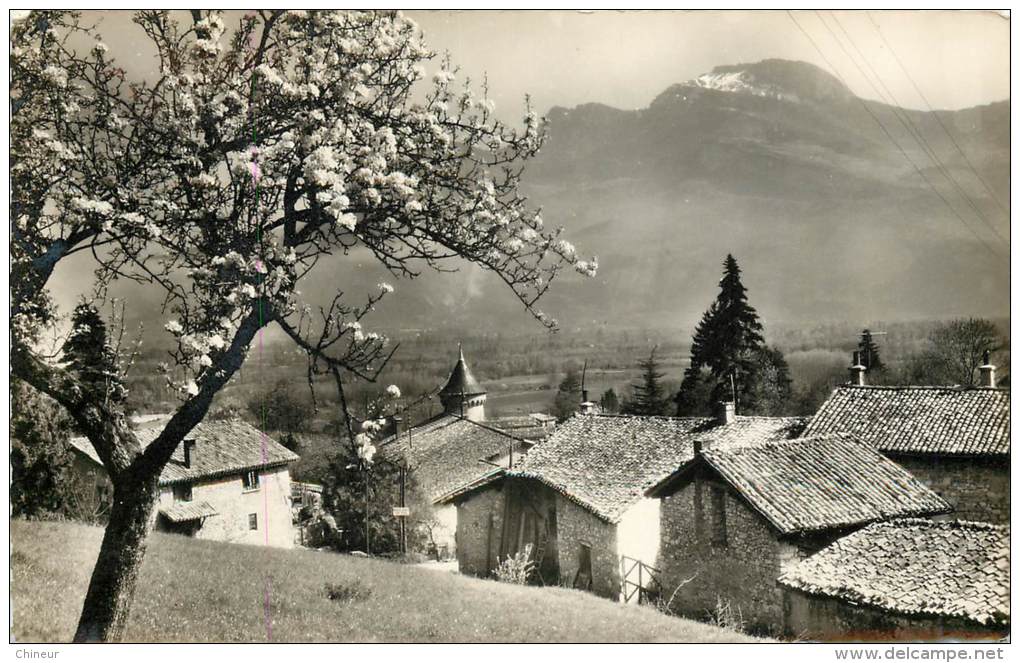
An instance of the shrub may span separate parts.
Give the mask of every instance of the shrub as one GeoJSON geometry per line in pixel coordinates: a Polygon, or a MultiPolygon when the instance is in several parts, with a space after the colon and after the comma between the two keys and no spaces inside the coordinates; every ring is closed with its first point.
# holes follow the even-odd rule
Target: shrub
{"type": "Polygon", "coordinates": [[[717,596],[716,606],[713,610],[709,612],[709,623],[724,629],[739,633],[743,633],[746,629],[746,625],[739,604],[735,609],[728,599],[717,596]]]}
{"type": "Polygon", "coordinates": [[[500,582],[523,585],[527,583],[536,566],[531,559],[532,544],[528,543],[524,549],[500,561],[494,570],[494,574],[500,582]]]}
{"type": "Polygon", "coordinates": [[[352,603],[365,600],[371,596],[371,590],[363,586],[359,581],[355,581],[349,584],[339,583],[326,583],[324,588],[326,596],[329,600],[348,603],[352,603]]]}

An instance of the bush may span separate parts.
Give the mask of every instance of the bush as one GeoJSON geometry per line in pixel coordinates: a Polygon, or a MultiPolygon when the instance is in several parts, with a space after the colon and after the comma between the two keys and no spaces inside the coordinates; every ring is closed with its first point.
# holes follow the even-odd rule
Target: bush
{"type": "Polygon", "coordinates": [[[728,599],[717,596],[716,606],[713,610],[709,612],[709,623],[723,629],[739,633],[744,633],[746,629],[746,625],[739,605],[735,609],[728,599]]]}
{"type": "Polygon", "coordinates": [[[326,583],[324,588],[326,597],[332,601],[337,601],[347,603],[352,603],[365,600],[371,596],[371,590],[364,586],[359,581],[355,581],[349,584],[339,583],[326,583]]]}
{"type": "Polygon", "coordinates": [[[535,569],[536,565],[531,559],[532,544],[528,543],[524,549],[500,561],[494,571],[497,581],[521,585],[527,584],[530,577],[535,569]]]}

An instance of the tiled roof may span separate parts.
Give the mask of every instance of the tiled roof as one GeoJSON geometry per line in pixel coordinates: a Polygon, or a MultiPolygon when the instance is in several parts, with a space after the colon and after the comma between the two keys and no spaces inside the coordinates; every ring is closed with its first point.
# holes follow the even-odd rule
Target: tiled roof
{"type": "Polygon", "coordinates": [[[896,517],[943,513],[950,510],[950,506],[900,466],[846,433],[771,442],[756,446],[725,449],[705,449],[703,459],[783,534],[856,525],[896,517]]]}
{"type": "Polygon", "coordinates": [[[694,441],[699,438],[707,447],[716,444],[726,447],[744,444],[758,444],[765,440],[797,435],[803,427],[803,420],[786,418],[740,417],[726,426],[717,426],[712,418],[643,417],[612,415],[576,415],[563,424],[546,440],[532,449],[523,463],[508,475],[537,479],[611,523],[617,522],[626,510],[640,499],[647,489],[693,458],[694,441]]]}
{"type": "Polygon", "coordinates": [[[555,429],[555,423],[545,423],[540,419],[536,419],[534,415],[523,415],[521,416],[509,416],[484,419],[485,424],[524,439],[538,441],[546,439],[555,429]]]}
{"type": "Polygon", "coordinates": [[[813,594],[837,598],[913,616],[957,617],[986,625],[1008,625],[1010,616],[1009,596],[1010,578],[1009,527],[959,521],[941,522],[906,519],[874,524],[839,540],[791,568],[779,578],[781,584],[813,594]]]}
{"type": "Polygon", "coordinates": [[[715,449],[759,445],[769,441],[793,438],[802,434],[810,420],[810,417],[778,417],[738,416],[726,426],[713,426],[695,438],[702,442],[704,448],[711,448],[715,449]]]}
{"type": "Polygon", "coordinates": [[[199,519],[217,514],[218,512],[207,502],[203,501],[201,502],[179,502],[167,507],[161,507],[158,512],[172,522],[176,523],[199,519]]]}
{"type": "Polygon", "coordinates": [[[892,453],[956,455],[1008,455],[1010,451],[1009,390],[985,388],[921,387],[871,387],[843,386],[837,388],[817,412],[804,434],[813,435],[837,432],[849,432],[881,451],[892,453]]]}
{"type": "Polygon", "coordinates": [[[484,388],[479,384],[470,371],[467,365],[462,352],[447,382],[440,392],[441,395],[457,395],[461,394],[468,395],[474,395],[486,393],[484,388]]]}
{"type": "Polygon", "coordinates": [[[419,484],[429,498],[437,501],[450,493],[492,472],[495,468],[481,459],[498,462],[499,457],[508,453],[512,444],[516,454],[525,451],[529,444],[520,438],[489,426],[448,414],[410,430],[410,437],[406,431],[397,438],[391,436],[379,445],[380,456],[392,462],[401,462],[405,459],[419,484]]]}
{"type": "MultiPolygon", "coordinates": [[[[298,460],[298,456],[249,424],[240,420],[202,422],[197,425],[185,439],[197,442],[191,453],[191,468],[184,468],[183,443],[179,445],[160,475],[160,485],[239,473],[252,469],[277,466],[298,460]]],[[[91,443],[84,436],[70,439],[73,446],[98,464],[102,464],[91,443]]],[[[156,439],[163,427],[154,427],[134,431],[141,445],[145,448],[156,439]]]]}

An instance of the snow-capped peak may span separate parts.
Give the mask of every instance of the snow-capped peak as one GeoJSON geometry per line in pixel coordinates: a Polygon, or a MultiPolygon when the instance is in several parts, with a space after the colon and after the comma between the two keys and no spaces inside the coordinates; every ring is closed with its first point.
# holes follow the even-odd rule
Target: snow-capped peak
{"type": "Polygon", "coordinates": [[[687,82],[687,85],[726,92],[750,94],[756,96],[795,100],[797,96],[785,93],[777,86],[773,84],[763,84],[757,81],[755,75],[745,71],[731,71],[723,73],[714,72],[703,74],[692,80],[687,82]]]}

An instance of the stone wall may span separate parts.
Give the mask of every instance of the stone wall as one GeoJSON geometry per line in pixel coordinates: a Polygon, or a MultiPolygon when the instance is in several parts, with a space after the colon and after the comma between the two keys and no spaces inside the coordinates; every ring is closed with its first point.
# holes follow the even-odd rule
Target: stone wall
{"type": "Polygon", "coordinates": [[[801,639],[831,641],[939,641],[961,639],[997,639],[1008,634],[1008,627],[992,628],[958,619],[944,619],[899,615],[868,606],[854,605],[829,597],[811,595],[794,589],[784,588],[784,635],[801,639]]]}
{"type": "MultiPolygon", "coordinates": [[[[295,533],[290,505],[290,476],[287,467],[283,466],[260,471],[259,488],[251,490],[244,490],[241,474],[194,483],[192,487],[192,502],[207,502],[217,511],[216,515],[205,518],[195,533],[195,537],[229,542],[289,548],[294,546],[295,533]],[[252,513],[256,515],[256,529],[250,529],[249,517],[252,513]]],[[[174,503],[172,486],[161,486],[158,508],[171,507],[174,503]]],[[[157,527],[165,528],[163,517],[157,517],[157,527]]]]}
{"type": "MultiPolygon", "coordinates": [[[[782,595],[777,583],[780,567],[781,544],[770,525],[724,484],[700,478],[662,500],[661,511],[662,544],[657,565],[660,570],[663,596],[674,612],[691,618],[704,620],[720,604],[728,604],[731,610],[740,616],[749,630],[761,632],[778,632],[782,626],[782,595]],[[714,522],[711,492],[713,486],[723,491],[724,498],[726,543],[713,543],[714,522]],[[698,501],[702,514],[700,525],[695,521],[698,501]]],[[[786,546],[782,556],[788,559],[797,555],[786,546]]]]}
{"type": "Polygon", "coordinates": [[[619,557],[617,543],[616,526],[601,519],[588,510],[558,494],[556,505],[558,538],[558,555],[561,584],[571,588],[579,567],[582,546],[589,546],[592,569],[592,593],[615,600],[619,598],[620,586],[619,557]]]}
{"type": "Polygon", "coordinates": [[[890,456],[953,506],[955,511],[949,516],[956,519],[1008,524],[1010,511],[1010,488],[1008,460],[995,460],[972,458],[954,458],[923,456],[896,456],[890,456]]]}
{"type": "Polygon", "coordinates": [[[460,573],[482,577],[488,577],[495,565],[499,550],[505,507],[504,485],[501,481],[471,493],[456,502],[456,554],[460,573]]]}

